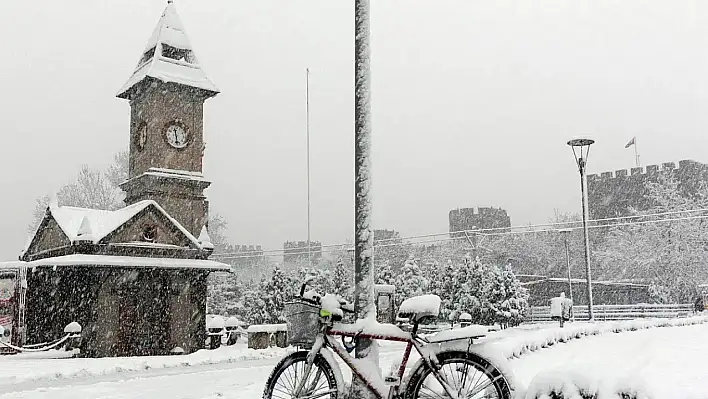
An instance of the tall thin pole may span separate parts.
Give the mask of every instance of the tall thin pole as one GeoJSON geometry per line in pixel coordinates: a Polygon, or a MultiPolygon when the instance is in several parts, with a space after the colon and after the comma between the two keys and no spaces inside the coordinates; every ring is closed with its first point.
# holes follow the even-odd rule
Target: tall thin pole
{"type": "Polygon", "coordinates": [[[581,177],[581,187],[583,218],[583,226],[585,250],[585,260],[587,283],[588,313],[590,321],[594,319],[593,310],[592,285],[591,282],[590,255],[589,235],[587,223],[588,215],[587,181],[586,170],[586,160],[581,157],[578,160],[581,177]]]}
{"type": "MultiPolygon", "coordinates": [[[[371,142],[371,116],[370,25],[370,0],[355,0],[355,131],[355,312],[358,319],[375,319],[376,315],[374,304],[373,234],[371,228],[371,162],[370,158],[371,142]]],[[[372,363],[373,369],[378,370],[378,360],[377,347],[370,339],[357,338],[355,358],[366,359],[372,363]]],[[[365,383],[356,377],[353,382],[353,397],[360,399],[372,398],[372,396],[365,387],[365,383]]]]}
{"type": "Polygon", "coordinates": [[[634,141],[635,157],[636,167],[640,167],[640,161],[638,153],[637,139],[635,135],[634,141]]]}
{"type": "MultiPolygon", "coordinates": [[[[569,231],[565,231],[561,234],[563,234],[565,244],[565,248],[567,265],[568,280],[569,288],[569,296],[572,304],[573,302],[574,304],[573,297],[572,281],[571,274],[571,267],[569,251],[568,237],[569,231]]],[[[574,314],[571,310],[572,320],[575,321],[574,314]]]]}
{"type": "Polygon", "coordinates": [[[308,267],[312,268],[311,247],[311,207],[310,174],[310,124],[309,101],[309,68],[306,68],[306,124],[307,146],[307,245],[308,263],[308,267]]]}

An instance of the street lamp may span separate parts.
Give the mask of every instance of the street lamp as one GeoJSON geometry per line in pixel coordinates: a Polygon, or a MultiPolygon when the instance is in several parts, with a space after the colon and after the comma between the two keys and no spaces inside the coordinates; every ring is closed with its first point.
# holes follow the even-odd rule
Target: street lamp
{"type": "Polygon", "coordinates": [[[591,139],[573,139],[567,143],[573,150],[574,154],[581,178],[582,214],[585,250],[585,259],[587,283],[588,312],[589,320],[593,320],[593,305],[591,280],[589,239],[587,223],[588,213],[587,186],[586,166],[590,147],[595,141],[591,139]]]}
{"type": "MultiPolygon", "coordinates": [[[[562,229],[558,231],[560,232],[564,239],[566,257],[567,265],[568,278],[569,290],[569,296],[572,304],[573,302],[573,295],[571,275],[571,268],[569,252],[568,236],[572,230],[570,229],[562,229]]],[[[575,321],[574,312],[571,312],[572,321],[575,321]]]]}
{"type": "MultiPolygon", "coordinates": [[[[374,269],[373,265],[374,239],[371,227],[371,160],[370,156],[372,132],[371,117],[371,79],[370,56],[370,0],[354,0],[354,65],[354,89],[355,183],[355,220],[354,233],[355,261],[354,265],[355,277],[354,310],[357,319],[376,318],[376,311],[374,296],[374,269]]],[[[356,340],[355,358],[369,360],[377,370],[379,363],[376,353],[376,348],[372,340],[359,337],[356,340]]],[[[353,397],[360,399],[374,398],[366,388],[366,383],[359,378],[354,377],[352,382],[353,388],[353,397]]]]}

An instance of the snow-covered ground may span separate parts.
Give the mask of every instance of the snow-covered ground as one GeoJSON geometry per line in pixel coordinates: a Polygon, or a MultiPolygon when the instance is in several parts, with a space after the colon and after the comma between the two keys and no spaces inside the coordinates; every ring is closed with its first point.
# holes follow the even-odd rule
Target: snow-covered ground
{"type": "MultiPolygon", "coordinates": [[[[256,351],[237,345],[213,351],[202,351],[188,356],[166,357],[88,359],[39,359],[35,354],[0,357],[0,399],[11,398],[72,398],[115,398],[254,399],[260,397],[265,381],[284,349],[256,351]]],[[[520,385],[535,387],[579,380],[574,374],[590,375],[608,385],[629,381],[652,394],[652,399],[707,397],[708,383],[702,365],[708,357],[708,346],[704,343],[708,334],[708,323],[688,326],[658,328],[614,333],[609,329],[603,334],[557,344],[512,358],[508,363],[520,385]]],[[[559,337],[558,328],[550,324],[520,327],[490,334],[484,341],[489,345],[510,348],[538,339],[541,335],[559,337]]],[[[384,343],[381,348],[381,367],[386,370],[400,358],[401,345],[384,343]]],[[[566,327],[586,330],[597,328],[577,323],[566,327]]],[[[587,384],[598,383],[589,379],[587,384]]]]}

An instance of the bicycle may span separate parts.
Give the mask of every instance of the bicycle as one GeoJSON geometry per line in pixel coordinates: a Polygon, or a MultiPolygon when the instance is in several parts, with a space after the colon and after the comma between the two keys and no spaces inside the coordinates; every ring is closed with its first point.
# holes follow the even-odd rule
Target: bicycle
{"type": "Polygon", "coordinates": [[[333,354],[337,355],[366,386],[367,390],[378,399],[446,398],[451,399],[484,398],[511,399],[511,388],[504,374],[485,357],[470,350],[474,339],[481,337],[483,333],[471,331],[461,334],[461,330],[446,331],[427,338],[418,335],[418,328],[421,323],[438,317],[440,298],[432,294],[408,299],[401,304],[398,318],[406,318],[413,324],[409,333],[392,324],[380,324],[371,320],[348,324],[340,324],[345,312],[353,313],[352,306],[343,299],[329,294],[322,297],[310,291],[305,293],[306,282],[302,285],[299,298],[286,304],[286,320],[288,327],[288,344],[302,348],[289,354],[278,363],[269,376],[263,395],[263,399],[342,399],[344,384],[342,374],[333,354]],[[384,378],[377,372],[373,373],[357,359],[350,354],[356,347],[355,341],[359,338],[407,343],[398,370],[384,378]],[[415,364],[406,381],[401,383],[413,348],[420,354],[420,360],[415,364]],[[342,345],[338,343],[335,337],[341,337],[342,345]],[[459,371],[458,377],[448,375],[459,371]]]}

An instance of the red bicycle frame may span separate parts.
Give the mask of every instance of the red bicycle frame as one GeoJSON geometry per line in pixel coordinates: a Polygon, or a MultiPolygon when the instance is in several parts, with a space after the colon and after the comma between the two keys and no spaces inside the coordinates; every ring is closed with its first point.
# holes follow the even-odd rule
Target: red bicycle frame
{"type": "Polygon", "coordinates": [[[360,338],[376,340],[407,343],[397,374],[398,380],[401,383],[413,347],[421,354],[420,348],[421,344],[417,342],[417,337],[411,334],[405,333],[405,336],[397,336],[381,334],[370,334],[358,332],[338,330],[336,326],[325,330],[325,340],[328,346],[332,348],[358,378],[364,382],[370,390],[374,393],[381,399],[385,399],[389,397],[391,390],[395,387],[386,385],[383,381],[378,382],[373,380],[373,376],[362,373],[359,365],[357,365],[357,359],[353,358],[339,342],[333,338],[337,336],[353,338],[360,338]]]}

